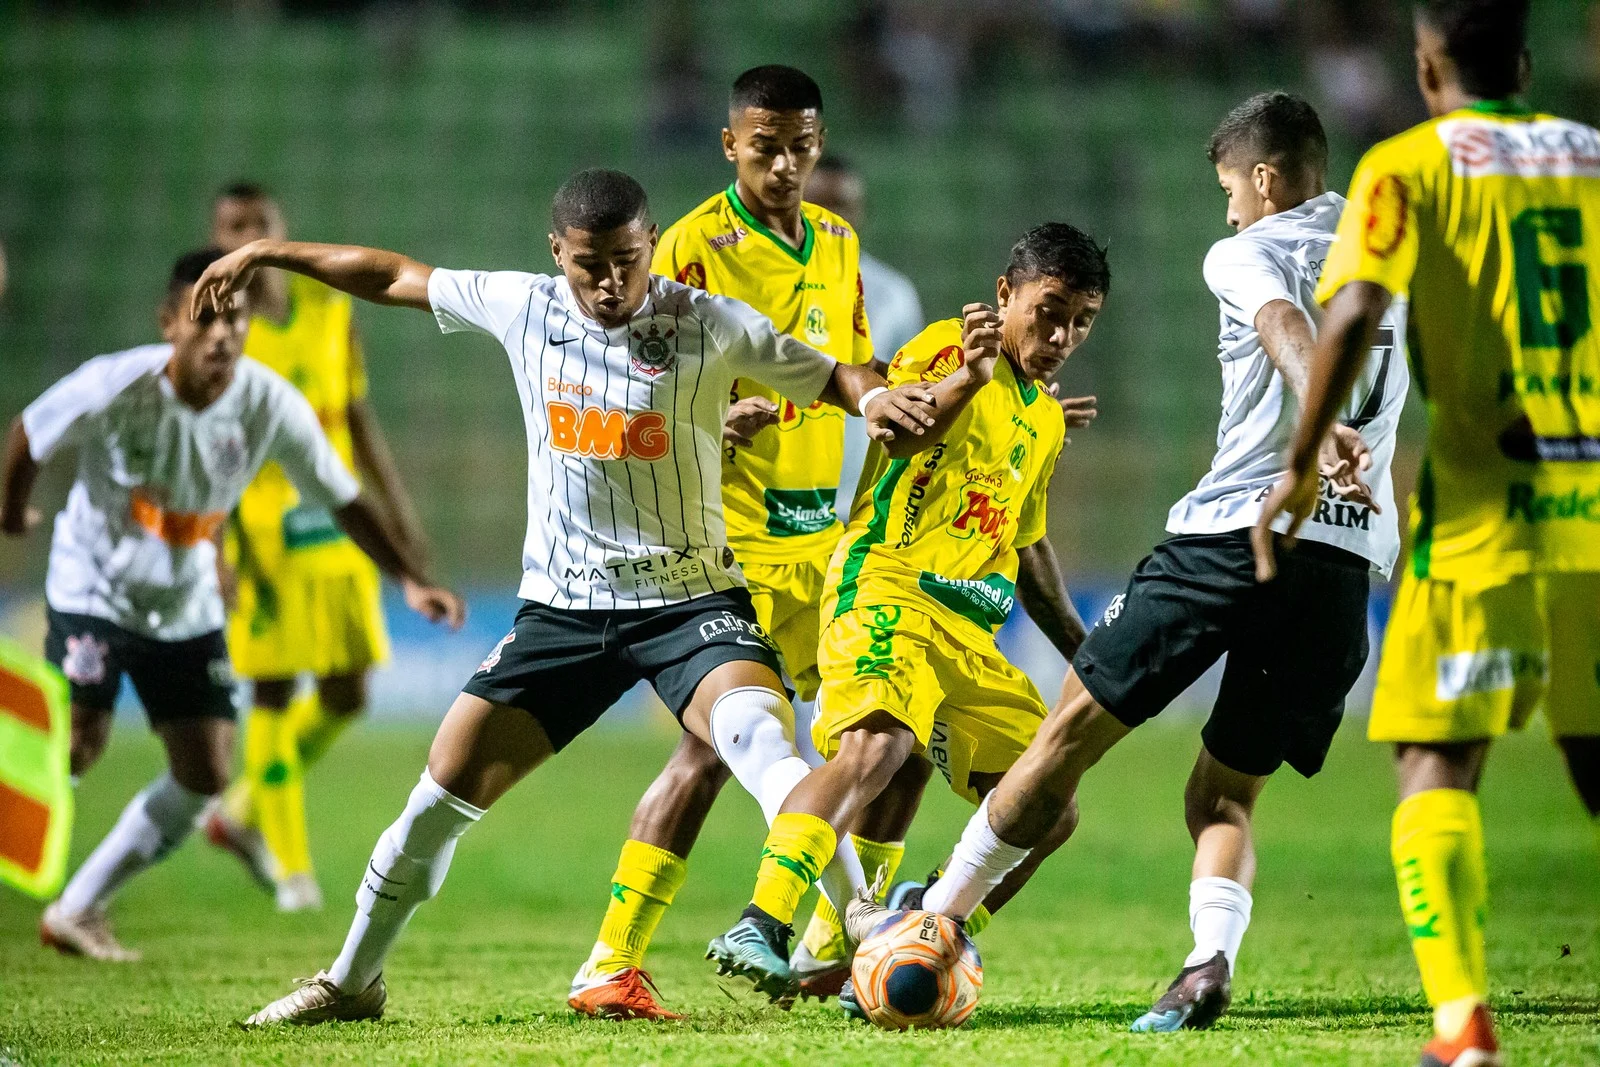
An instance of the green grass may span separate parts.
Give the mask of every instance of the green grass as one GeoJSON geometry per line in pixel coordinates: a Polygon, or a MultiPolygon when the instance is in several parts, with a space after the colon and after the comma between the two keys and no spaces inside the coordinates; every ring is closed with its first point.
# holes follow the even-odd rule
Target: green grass
{"type": "MultiPolygon", "coordinates": [[[[1188,844],[1180,816],[1181,785],[1198,741],[1193,723],[1159,723],[1138,732],[1086,784],[1081,832],[981,939],[988,983],[975,1019],[961,1032],[893,1035],[845,1023],[832,1006],[802,1005],[789,1015],[727,999],[700,957],[707,939],[733,921],[752,880],[761,829],[754,804],[730,788],[691,863],[691,878],[657,938],[650,964],[670,1004],[693,1013],[689,1023],[660,1026],[579,1021],[564,1009],[566,984],[591,945],[631,806],[673,741],[666,732],[595,732],[516,791],[463,840],[445,891],[421,911],[389,964],[390,1014],[380,1023],[248,1034],[227,1025],[331,960],[351,911],[350,896],[372,841],[400,807],[427,750],[425,731],[374,727],[353,734],[311,778],[313,838],[330,907],[318,916],[279,916],[229,859],[197,840],[126,891],[115,911],[120,934],[147,954],[138,966],[99,966],[41,951],[32,936],[38,906],[11,892],[0,893],[0,1063],[693,1063],[803,1063],[1398,1064],[1412,1062],[1429,1026],[1397,910],[1386,845],[1392,786],[1384,752],[1349,729],[1318,780],[1283,777],[1263,797],[1255,919],[1243,951],[1234,1009],[1213,1032],[1161,1036],[1126,1033],[1187,951],[1188,844]]],[[[1538,734],[1508,740],[1493,757],[1484,794],[1493,897],[1490,962],[1504,1039],[1516,1064],[1600,1064],[1600,869],[1594,842],[1553,748],[1538,734]]],[[[109,827],[128,795],[158,768],[158,752],[144,731],[124,730],[81,790],[76,858],[109,827]]],[[[907,870],[925,870],[958,834],[966,807],[940,792],[914,834],[907,870]]]]}

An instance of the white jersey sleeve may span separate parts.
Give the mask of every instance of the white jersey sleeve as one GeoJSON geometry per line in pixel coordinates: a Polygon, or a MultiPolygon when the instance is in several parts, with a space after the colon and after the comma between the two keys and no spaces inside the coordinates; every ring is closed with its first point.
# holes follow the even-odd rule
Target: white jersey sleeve
{"type": "Polygon", "coordinates": [[[278,463],[303,498],[319,507],[336,510],[348,504],[359,495],[359,484],[326,437],[310,404],[305,397],[286,382],[274,381],[269,394],[271,407],[276,410],[278,417],[266,456],[278,463]]]}
{"type": "Polygon", "coordinates": [[[819,399],[837,367],[836,360],[777,330],[769,319],[747,304],[730,298],[701,293],[700,311],[703,322],[736,376],[747,377],[773,389],[799,406],[805,407],[819,399]]]}
{"type": "Polygon", "coordinates": [[[84,429],[96,415],[102,413],[131,382],[166,362],[171,352],[170,346],[157,344],[91,359],[58,381],[24,410],[22,420],[32,458],[42,464],[62,447],[79,444],[84,429]]]}
{"type": "Polygon", "coordinates": [[[1261,309],[1274,300],[1283,300],[1301,307],[1296,281],[1263,241],[1233,239],[1221,240],[1211,248],[1204,262],[1203,272],[1206,283],[1218,300],[1223,315],[1252,328],[1261,309]]]}
{"type": "Polygon", "coordinates": [[[444,270],[435,268],[431,273],[428,284],[429,301],[440,329],[445,333],[478,330],[505,344],[507,332],[528,304],[532,289],[547,276],[523,272],[501,271],[444,270]]]}

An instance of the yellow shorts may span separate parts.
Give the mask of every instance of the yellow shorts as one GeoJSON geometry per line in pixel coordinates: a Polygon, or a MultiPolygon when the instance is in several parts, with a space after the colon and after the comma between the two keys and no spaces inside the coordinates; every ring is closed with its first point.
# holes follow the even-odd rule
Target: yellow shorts
{"type": "Polygon", "coordinates": [[[871,712],[883,710],[906,724],[916,735],[918,749],[945,775],[955,793],[975,804],[981,799],[969,778],[975,774],[998,774],[1010,769],[1032,740],[1048,712],[1031,680],[1001,654],[991,638],[979,642],[950,630],[933,616],[900,605],[857,608],[832,619],[824,632],[818,658],[822,681],[812,735],[818,751],[829,759],[837,752],[840,735],[871,712]]]}
{"type": "Polygon", "coordinates": [[[1485,589],[1462,588],[1459,584],[1406,575],[1398,591],[1385,638],[1368,732],[1374,741],[1440,743],[1484,740],[1524,727],[1532,713],[1542,706],[1553,736],[1600,736],[1600,573],[1524,575],[1485,589]]]}
{"type": "Polygon", "coordinates": [[[821,601],[826,583],[828,558],[789,564],[742,564],[758,621],[776,644],[800,699],[813,700],[817,694],[820,680],[817,665],[821,601]]]}
{"type": "Polygon", "coordinates": [[[389,645],[381,607],[381,581],[376,567],[350,543],[334,547],[348,558],[321,558],[311,564],[300,564],[291,557],[269,575],[240,573],[237,602],[228,622],[227,639],[236,674],[249,679],[285,679],[309,672],[318,677],[361,673],[389,658],[389,645]]]}

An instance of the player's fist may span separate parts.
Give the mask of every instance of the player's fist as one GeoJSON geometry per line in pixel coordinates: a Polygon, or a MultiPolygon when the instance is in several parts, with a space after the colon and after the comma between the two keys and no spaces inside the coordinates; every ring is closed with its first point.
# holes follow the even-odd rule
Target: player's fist
{"type": "Polygon", "coordinates": [[[730,407],[725,418],[722,437],[724,444],[739,447],[748,447],[753,444],[754,437],[763,429],[778,422],[778,406],[772,401],[763,397],[750,397],[739,400],[730,407]]]}
{"type": "Polygon", "coordinates": [[[14,511],[9,510],[0,516],[0,532],[13,537],[22,537],[42,521],[42,515],[37,509],[30,506],[25,506],[14,511]]]}
{"type": "Polygon", "coordinates": [[[963,308],[963,342],[965,366],[968,374],[984,384],[993,379],[995,359],[1000,355],[1002,316],[993,306],[983,303],[970,303],[963,308]]]}
{"type": "Polygon", "coordinates": [[[445,622],[451,630],[459,630],[466,619],[466,607],[464,601],[455,593],[447,589],[417,582],[407,579],[402,583],[407,606],[433,623],[445,622]]]}
{"type": "Polygon", "coordinates": [[[233,294],[245,288],[254,269],[256,246],[259,242],[251,242],[213,262],[203,273],[191,292],[190,317],[196,320],[205,309],[221,314],[228,305],[233,294]]]}

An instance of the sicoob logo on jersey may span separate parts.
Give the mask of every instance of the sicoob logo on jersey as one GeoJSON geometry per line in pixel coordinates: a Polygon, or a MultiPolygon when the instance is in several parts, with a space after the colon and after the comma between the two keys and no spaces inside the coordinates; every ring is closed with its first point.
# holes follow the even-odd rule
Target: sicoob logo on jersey
{"type": "Polygon", "coordinates": [[[631,374],[653,380],[671,369],[675,362],[675,354],[668,342],[675,334],[675,330],[669,327],[664,335],[657,324],[651,322],[647,334],[635,329],[631,334],[636,342],[630,365],[631,374]]]}

